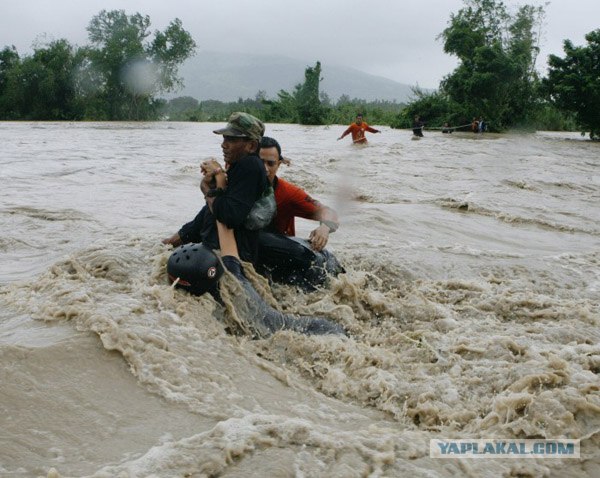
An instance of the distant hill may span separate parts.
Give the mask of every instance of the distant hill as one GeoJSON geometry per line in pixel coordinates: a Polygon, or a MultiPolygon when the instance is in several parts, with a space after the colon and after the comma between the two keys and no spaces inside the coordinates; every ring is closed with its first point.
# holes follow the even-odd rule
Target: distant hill
{"type": "MultiPolygon", "coordinates": [[[[304,72],[307,66],[314,66],[317,60],[311,63],[280,56],[269,56],[211,52],[203,51],[180,67],[180,75],[184,78],[185,88],[168,97],[190,96],[199,100],[208,100],[235,101],[239,98],[254,98],[259,90],[265,91],[267,98],[274,99],[280,90],[292,91],[295,85],[304,81],[304,72]]],[[[368,74],[353,68],[322,64],[322,76],[321,91],[326,92],[334,103],[345,93],[348,97],[369,100],[382,100],[406,102],[411,93],[410,86],[381,77],[368,74]]]]}

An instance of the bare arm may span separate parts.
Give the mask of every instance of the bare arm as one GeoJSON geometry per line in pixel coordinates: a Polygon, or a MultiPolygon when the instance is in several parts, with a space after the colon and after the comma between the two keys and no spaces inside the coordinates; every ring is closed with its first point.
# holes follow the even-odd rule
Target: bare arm
{"type": "Polygon", "coordinates": [[[322,222],[329,221],[336,224],[335,229],[339,226],[339,220],[336,211],[324,205],[319,212],[318,216],[318,220],[322,222]]]}
{"type": "Polygon", "coordinates": [[[315,229],[310,233],[309,240],[311,242],[312,248],[320,252],[327,244],[330,233],[335,231],[339,226],[337,213],[334,210],[327,207],[324,207],[320,210],[317,218],[321,222],[320,226],[315,229]]]}
{"type": "Polygon", "coordinates": [[[352,130],[352,125],[346,129],[338,139],[339,140],[340,140],[350,133],[352,130]]]}
{"type": "Polygon", "coordinates": [[[221,256],[232,256],[239,259],[239,255],[237,245],[235,238],[234,231],[228,228],[223,224],[217,220],[217,227],[221,252],[221,256]]]}

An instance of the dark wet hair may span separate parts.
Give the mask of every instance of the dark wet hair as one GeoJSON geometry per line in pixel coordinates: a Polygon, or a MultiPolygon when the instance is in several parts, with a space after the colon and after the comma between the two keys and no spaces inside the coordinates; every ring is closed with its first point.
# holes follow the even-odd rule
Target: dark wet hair
{"type": "Polygon", "coordinates": [[[273,138],[265,136],[263,136],[261,141],[260,144],[260,148],[270,148],[275,147],[277,150],[280,162],[283,159],[281,147],[277,140],[273,138]]]}

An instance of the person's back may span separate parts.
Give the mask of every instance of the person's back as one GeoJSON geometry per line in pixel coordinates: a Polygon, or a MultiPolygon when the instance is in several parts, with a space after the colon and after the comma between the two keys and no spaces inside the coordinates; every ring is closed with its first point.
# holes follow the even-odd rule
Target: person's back
{"type": "Polygon", "coordinates": [[[227,303],[236,310],[235,319],[230,321],[226,312],[229,307],[219,309],[226,314],[221,316],[228,332],[248,334],[255,338],[266,338],[280,330],[288,330],[310,335],[346,335],[345,329],[340,325],[323,317],[305,316],[295,316],[283,313],[268,305],[253,286],[244,273],[233,232],[221,223],[217,222],[218,235],[221,252],[220,259],[209,249],[202,244],[187,244],[181,246],[173,252],[167,263],[167,273],[169,280],[175,287],[183,289],[195,295],[201,295],[207,292],[221,305],[225,304],[224,298],[227,297],[227,303]],[[229,287],[222,287],[221,279],[225,267],[238,282],[234,295],[229,287]]]}

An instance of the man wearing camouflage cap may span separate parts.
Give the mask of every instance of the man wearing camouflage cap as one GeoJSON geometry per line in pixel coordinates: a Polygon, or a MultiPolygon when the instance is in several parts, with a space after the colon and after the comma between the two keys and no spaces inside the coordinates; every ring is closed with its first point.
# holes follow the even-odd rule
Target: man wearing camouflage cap
{"type": "Polygon", "coordinates": [[[231,115],[225,128],[214,130],[214,134],[220,134],[224,136],[240,138],[247,138],[258,141],[259,144],[265,130],[264,124],[257,118],[247,113],[241,112],[236,112],[231,115]]]}
{"type": "Polygon", "coordinates": [[[262,195],[268,184],[265,167],[258,155],[259,145],[265,129],[263,123],[257,118],[244,112],[236,112],[231,115],[226,126],[213,132],[223,136],[222,147],[226,173],[217,161],[211,160],[202,163],[201,170],[204,176],[201,185],[201,189],[206,199],[206,204],[193,221],[186,224],[175,234],[161,242],[175,246],[192,242],[197,243],[201,242],[211,249],[219,249],[216,220],[234,231],[241,260],[256,263],[258,251],[258,232],[247,229],[244,223],[253,205],[262,195]]]}

